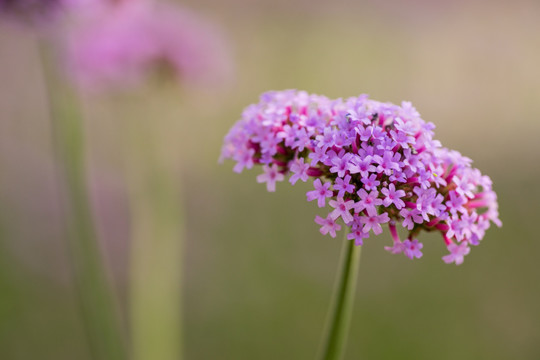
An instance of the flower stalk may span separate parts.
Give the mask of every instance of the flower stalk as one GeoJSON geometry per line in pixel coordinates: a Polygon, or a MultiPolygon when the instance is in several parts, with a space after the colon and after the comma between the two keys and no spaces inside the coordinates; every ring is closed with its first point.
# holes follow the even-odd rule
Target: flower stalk
{"type": "MultiPolygon", "coordinates": [[[[130,318],[132,345],[132,359],[137,360],[155,359],[170,360],[182,360],[182,332],[181,321],[182,297],[181,293],[182,277],[182,251],[184,236],[183,212],[178,169],[178,158],[174,149],[176,132],[171,130],[179,121],[161,115],[156,117],[152,99],[137,99],[130,96],[128,107],[138,112],[125,117],[130,123],[124,123],[126,139],[125,143],[126,179],[128,186],[130,217],[130,318]],[[132,106],[134,102],[140,103],[144,108],[132,106]]],[[[163,98],[168,97],[155,96],[160,104],[163,98]]]]}
{"type": "Polygon", "coordinates": [[[113,360],[124,360],[128,358],[120,319],[117,310],[117,304],[101,256],[90,203],[86,179],[86,170],[83,120],[78,108],[76,97],[57,72],[54,62],[54,57],[45,44],[40,44],[40,52],[51,114],[54,144],[61,175],[61,183],[67,192],[64,200],[65,216],[68,220],[68,232],[67,236],[74,277],[85,327],[91,351],[94,359],[113,360]]]}
{"type": "Polygon", "coordinates": [[[357,280],[357,276],[360,260],[361,246],[355,246],[354,241],[347,240],[345,236],[336,283],[332,302],[329,314],[327,319],[326,334],[323,340],[323,346],[320,360],[337,360],[342,359],[344,354],[350,325],[357,280]]]}

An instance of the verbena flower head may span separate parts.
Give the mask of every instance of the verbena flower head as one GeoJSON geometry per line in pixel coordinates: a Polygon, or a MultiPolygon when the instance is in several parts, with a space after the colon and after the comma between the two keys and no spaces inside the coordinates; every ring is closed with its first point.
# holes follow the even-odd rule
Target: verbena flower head
{"type": "Polygon", "coordinates": [[[490,179],[471,166],[471,160],[452,150],[442,147],[441,143],[433,138],[435,125],[422,120],[415,108],[408,102],[403,102],[401,106],[370,100],[367,95],[345,99],[332,100],[325,97],[294,90],[264,93],[258,104],[248,106],[243,112],[242,119],[235,124],[225,138],[220,160],[229,158],[236,161],[235,172],[261,164],[264,173],[258,177],[258,182],[266,182],[268,191],[275,191],[276,183],[291,173],[291,184],[313,178],[314,190],[307,192],[307,201],[317,200],[318,206],[323,207],[328,203],[330,209],[325,217],[316,217],[315,222],[322,226],[320,232],[335,237],[342,221],[350,231],[347,237],[360,246],[372,233],[379,235],[387,225],[393,238],[393,245],[384,248],[394,254],[402,253],[412,259],[421,257],[423,244],[417,240],[422,231],[439,231],[450,253],[442,258],[447,263],[461,264],[471,245],[477,246],[492,222],[499,226],[497,198],[490,179]],[[397,230],[398,225],[406,229],[408,234],[404,240],[400,239],[397,230]]]}
{"type": "Polygon", "coordinates": [[[150,74],[165,69],[183,81],[191,83],[210,82],[214,83],[227,77],[230,69],[229,55],[220,33],[213,25],[201,19],[193,13],[178,6],[147,0],[93,0],[85,8],[81,7],[73,16],[72,27],[69,33],[66,55],[68,68],[78,84],[86,89],[123,88],[138,84],[150,74]]]}

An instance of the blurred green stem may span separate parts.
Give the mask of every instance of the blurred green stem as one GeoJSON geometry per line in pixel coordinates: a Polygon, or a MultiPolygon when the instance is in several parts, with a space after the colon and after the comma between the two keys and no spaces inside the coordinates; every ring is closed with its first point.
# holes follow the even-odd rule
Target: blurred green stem
{"type": "MultiPolygon", "coordinates": [[[[178,133],[172,129],[174,125],[168,126],[166,116],[159,115],[160,107],[154,109],[150,104],[156,93],[138,101],[145,109],[130,116],[125,130],[127,138],[126,146],[127,176],[131,216],[130,301],[130,318],[133,360],[157,359],[162,360],[178,360],[182,358],[181,297],[182,243],[184,231],[183,216],[180,197],[180,183],[176,163],[179,158],[177,144],[178,133]]],[[[131,98],[130,107],[135,103],[131,98]]],[[[134,106],[135,111],[141,106],[134,106]]]]}
{"type": "Polygon", "coordinates": [[[326,360],[337,360],[342,359],[345,351],[346,344],[352,312],[352,307],[355,293],[361,250],[361,246],[356,246],[353,240],[346,240],[347,232],[345,231],[345,236],[342,253],[340,261],[340,266],[330,312],[327,321],[326,335],[324,339],[324,345],[321,359],[326,360]]]}
{"type": "Polygon", "coordinates": [[[51,114],[55,149],[61,173],[61,183],[68,193],[65,199],[66,217],[69,223],[67,235],[72,265],[84,322],[92,353],[94,359],[105,360],[125,360],[127,356],[115,299],[102,260],[92,214],[86,180],[84,133],[83,119],[77,105],[77,98],[56,68],[56,60],[52,51],[46,44],[40,43],[40,52],[51,114]]]}

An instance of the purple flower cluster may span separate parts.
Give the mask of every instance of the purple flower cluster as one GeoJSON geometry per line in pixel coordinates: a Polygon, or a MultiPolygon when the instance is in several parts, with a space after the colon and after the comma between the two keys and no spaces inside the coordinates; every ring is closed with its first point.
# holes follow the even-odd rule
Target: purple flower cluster
{"type": "Polygon", "coordinates": [[[63,1],[59,0],[0,0],[0,16],[19,21],[23,23],[29,23],[31,24],[49,18],[57,12],[59,8],[63,5],[63,1]]]}
{"type": "Polygon", "coordinates": [[[25,29],[30,29],[39,30],[40,34],[43,30],[45,34],[50,35],[58,31],[57,27],[64,23],[67,17],[72,13],[86,10],[88,6],[92,6],[112,1],[110,0],[0,0],[0,20],[7,20],[7,22],[25,29]]]}
{"type": "Polygon", "coordinates": [[[140,84],[151,75],[157,73],[165,73],[177,76],[183,82],[194,84],[218,84],[230,77],[231,65],[229,53],[220,31],[213,25],[192,12],[179,6],[152,0],[87,0],[85,4],[71,13],[72,25],[66,37],[66,65],[75,82],[85,89],[93,91],[111,88],[121,89],[140,84]]]}
{"type": "Polygon", "coordinates": [[[276,182],[283,181],[286,174],[292,174],[289,180],[292,184],[314,177],[314,190],[307,192],[307,201],[317,201],[318,207],[325,207],[327,202],[331,209],[325,217],[316,217],[315,222],[321,226],[320,232],[334,237],[342,227],[338,222],[339,218],[350,230],[347,237],[359,245],[373,233],[377,235],[383,231],[382,225],[387,224],[393,239],[393,245],[384,248],[392,253],[403,253],[411,259],[421,257],[423,244],[418,242],[417,237],[421,230],[440,232],[450,253],[442,258],[447,263],[461,264],[471,245],[478,245],[492,221],[499,227],[497,198],[490,179],[471,166],[471,160],[452,150],[442,147],[440,142],[432,138],[435,125],[422,120],[419,114],[409,102],[403,102],[401,106],[370,100],[367,95],[345,99],[332,100],[325,97],[294,90],[263,93],[259,103],[248,106],[243,113],[242,119],[236,123],[225,138],[221,159],[231,158],[236,161],[234,171],[239,172],[256,164],[262,165],[263,173],[257,177],[257,182],[266,183],[268,191],[275,191],[276,182]],[[408,231],[407,238],[402,241],[398,236],[397,223],[408,231]]]}

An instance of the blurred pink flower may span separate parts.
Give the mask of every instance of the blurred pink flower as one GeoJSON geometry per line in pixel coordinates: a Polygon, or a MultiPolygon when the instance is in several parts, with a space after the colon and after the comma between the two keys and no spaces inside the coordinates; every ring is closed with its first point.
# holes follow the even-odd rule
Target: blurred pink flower
{"type": "Polygon", "coordinates": [[[156,3],[144,0],[100,1],[88,1],[87,6],[79,7],[73,15],[67,43],[66,53],[68,70],[78,85],[91,90],[100,89],[104,87],[124,87],[137,85],[150,74],[164,66],[172,71],[180,80],[190,83],[216,83],[227,79],[230,74],[231,65],[229,53],[220,32],[212,25],[189,11],[171,4],[156,3]]]}
{"type": "Polygon", "coordinates": [[[62,11],[79,0],[0,0],[0,20],[6,20],[11,23],[21,25],[24,27],[31,27],[49,24],[58,18],[58,15],[64,11],[62,11]]]}

